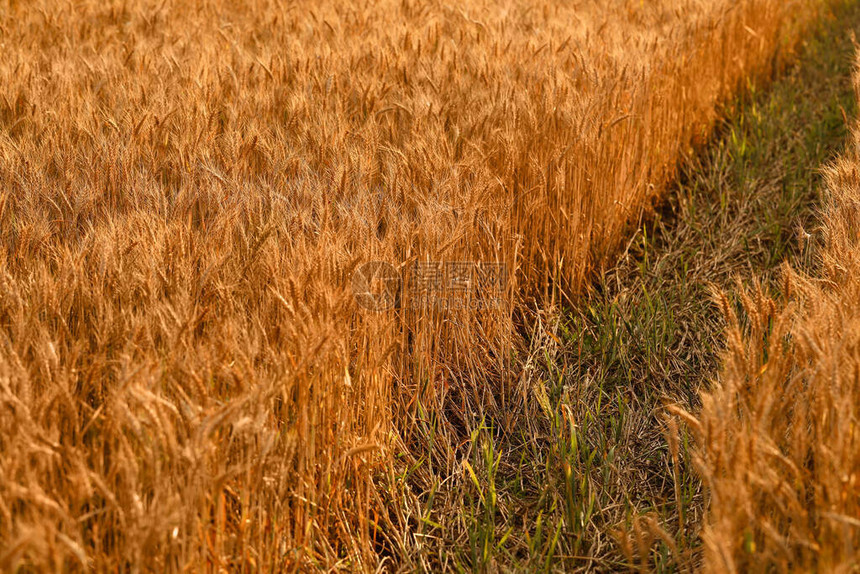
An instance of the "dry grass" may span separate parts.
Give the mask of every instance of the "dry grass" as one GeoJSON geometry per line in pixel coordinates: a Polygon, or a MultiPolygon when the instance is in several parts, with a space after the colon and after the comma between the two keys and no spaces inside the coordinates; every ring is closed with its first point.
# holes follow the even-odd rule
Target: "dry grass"
{"type": "Polygon", "coordinates": [[[575,295],[594,271],[610,262],[625,234],[674,175],[680,156],[709,132],[719,103],[748,79],[771,72],[819,3],[768,0],[556,3],[538,0],[495,3],[469,0],[456,6],[427,2],[146,2],[4,2],[0,8],[0,416],[0,568],[177,570],[187,565],[268,570],[318,566],[366,569],[404,563],[420,528],[405,478],[422,425],[435,416],[447,441],[467,443],[483,420],[503,421],[528,382],[523,313],[575,295]],[[355,266],[373,258],[404,264],[432,260],[503,262],[516,273],[506,292],[508,307],[480,313],[405,312],[362,314],[348,289],[355,266]]]}
{"type": "MultiPolygon", "coordinates": [[[[742,320],[727,299],[723,302],[730,324],[726,362],[720,384],[705,397],[699,421],[691,421],[699,442],[696,463],[710,492],[710,510],[704,534],[706,570],[716,572],[852,572],[860,568],[860,368],[860,148],[860,128],[855,124],[852,141],[842,157],[826,170],[828,199],[820,217],[820,227],[806,238],[816,258],[816,270],[810,275],[785,267],[785,297],[773,300],[761,288],[744,295],[742,320]]],[[[860,71],[855,73],[855,91],[860,98],[860,71]]]]}

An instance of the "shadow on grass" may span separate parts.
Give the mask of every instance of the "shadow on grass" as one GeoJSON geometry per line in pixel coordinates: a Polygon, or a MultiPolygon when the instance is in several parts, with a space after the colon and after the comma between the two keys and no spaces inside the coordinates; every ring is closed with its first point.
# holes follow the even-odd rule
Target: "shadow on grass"
{"type": "Polygon", "coordinates": [[[537,319],[529,356],[523,360],[522,403],[513,407],[513,427],[500,430],[487,422],[471,432],[471,447],[461,469],[452,467],[456,445],[445,445],[431,417],[424,421],[427,451],[397,482],[417,497],[415,543],[403,541],[403,548],[418,548],[404,560],[407,567],[428,570],[615,570],[638,566],[665,571],[685,570],[696,563],[704,501],[701,485],[690,466],[688,437],[666,432],[665,403],[672,402],[695,411],[700,390],[717,377],[723,327],[722,314],[711,298],[715,289],[732,289],[741,277],[763,277],[778,289],[781,263],[788,261],[799,268],[808,256],[805,229],[813,224],[821,183],[818,169],[837,153],[847,134],[844,118],[855,113],[851,77],[853,58],[852,31],[860,26],[860,7],[855,1],[835,10],[801,49],[799,60],[764,92],[755,93],[728,109],[712,143],[684,164],[679,182],[648,224],[634,236],[616,266],[603,274],[577,308],[537,319]]]}

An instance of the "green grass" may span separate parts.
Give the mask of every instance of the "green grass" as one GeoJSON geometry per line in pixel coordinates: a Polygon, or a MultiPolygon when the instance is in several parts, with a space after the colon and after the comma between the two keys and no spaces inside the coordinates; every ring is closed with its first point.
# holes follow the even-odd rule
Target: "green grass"
{"type": "Polygon", "coordinates": [[[662,571],[685,570],[696,563],[705,497],[690,464],[688,438],[667,420],[665,405],[672,402],[695,411],[700,390],[717,377],[724,319],[711,297],[715,289],[732,291],[740,277],[765,277],[771,288],[779,290],[779,267],[785,260],[802,267],[808,251],[802,230],[812,226],[820,189],[819,167],[837,152],[847,133],[843,118],[855,113],[850,71],[853,60],[852,30],[860,26],[860,7],[854,3],[835,11],[801,49],[798,61],[762,93],[750,88],[748,98],[728,108],[711,144],[686,161],[675,189],[631,240],[616,266],[604,273],[577,308],[535,318],[530,353],[522,361],[521,398],[504,421],[478,420],[463,441],[444,434],[431,416],[422,421],[424,450],[402,476],[391,478],[396,490],[415,503],[401,520],[415,524],[413,538],[385,542],[413,570],[497,571],[612,570],[641,566],[662,571]],[[678,436],[678,448],[670,448],[670,437],[678,436]]]}

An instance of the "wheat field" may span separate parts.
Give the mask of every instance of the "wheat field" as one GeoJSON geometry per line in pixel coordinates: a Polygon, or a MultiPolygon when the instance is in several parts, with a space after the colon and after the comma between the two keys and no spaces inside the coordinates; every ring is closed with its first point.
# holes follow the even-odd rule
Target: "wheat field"
{"type": "MultiPolygon", "coordinates": [[[[510,414],[534,382],[525,375],[531,328],[546,311],[576,304],[590,280],[607,267],[677,175],[679,163],[707,142],[724,102],[778,71],[826,3],[812,0],[501,1],[346,0],[0,1],[0,438],[0,569],[30,571],[258,571],[410,569],[425,523],[409,478],[427,420],[437,421],[448,442],[464,444],[488,421],[514,429],[529,423],[510,414]],[[507,274],[494,303],[453,310],[411,304],[414,290],[404,289],[390,311],[373,312],[360,306],[350,282],[369,261],[384,261],[405,278],[416,265],[457,262],[500,266],[507,274]]],[[[788,494],[781,474],[773,492],[787,517],[804,509],[806,495],[834,501],[825,522],[785,534],[785,524],[758,523],[749,536],[776,560],[810,560],[812,549],[835,565],[856,545],[856,492],[837,480],[788,494]],[[832,534],[841,546],[826,550],[814,537],[832,534]]],[[[701,434],[700,467],[715,501],[756,514],[758,475],[723,479],[755,453],[785,439],[774,434],[760,441],[747,427],[729,427],[737,391],[728,387],[706,400],[700,422],[684,415],[701,434]]],[[[728,381],[764,380],[749,400],[766,400],[776,383],[808,362],[837,360],[802,323],[791,359],[763,359],[733,330],[728,381]]],[[[839,288],[808,312],[810,325],[828,319],[835,333],[849,333],[850,283],[840,283],[852,228],[831,229],[828,275],[839,288]]],[[[715,511],[704,535],[705,561],[716,569],[745,567],[731,556],[741,524],[715,511]]],[[[792,435],[793,421],[780,419],[769,433],[785,431],[797,457],[776,468],[764,456],[762,474],[797,472],[813,438],[792,435]]],[[[814,373],[802,390],[814,421],[838,399],[817,393],[814,373]]],[[[840,477],[835,458],[858,450],[851,434],[819,456],[840,477]]],[[[442,475],[476,476],[467,458],[453,453],[442,475]]],[[[848,159],[831,176],[835,191],[851,187],[848,159]]],[[[791,274],[793,289],[816,301],[814,282],[791,274]]],[[[833,407],[822,434],[857,415],[833,407]]],[[[750,299],[759,329],[772,311],[750,299]]],[[[432,569],[455,569],[435,556],[421,563],[432,569]]],[[[832,209],[848,214],[851,197],[840,195],[832,209]]]]}
{"type": "MultiPolygon", "coordinates": [[[[858,313],[860,258],[860,134],[856,121],[845,153],[825,169],[827,195],[816,227],[807,239],[815,244],[815,268],[810,274],[785,265],[782,296],[773,296],[759,285],[742,295],[742,315],[723,297],[724,312],[730,319],[724,369],[718,385],[706,395],[697,420],[685,413],[697,436],[696,464],[711,492],[711,513],[703,537],[708,572],[803,571],[851,572],[857,570],[860,537],[860,439],[858,425],[860,402],[860,370],[858,313]]],[[[856,68],[853,85],[860,99],[860,68],[856,68]]]]}

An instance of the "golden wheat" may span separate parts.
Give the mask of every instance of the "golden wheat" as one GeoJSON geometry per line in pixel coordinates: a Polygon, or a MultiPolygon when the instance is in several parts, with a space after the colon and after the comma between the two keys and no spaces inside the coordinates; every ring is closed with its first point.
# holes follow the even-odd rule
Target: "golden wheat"
{"type": "MultiPolygon", "coordinates": [[[[860,306],[860,128],[855,124],[850,145],[842,157],[826,170],[828,196],[816,237],[819,275],[810,277],[786,267],[785,299],[773,300],[759,289],[742,298],[746,319],[743,324],[725,298],[724,305],[730,324],[726,362],[719,386],[705,397],[701,416],[692,423],[698,434],[698,466],[710,492],[710,512],[704,535],[706,570],[714,572],[816,571],[851,572],[860,567],[860,429],[860,306]]],[[[855,91],[860,99],[860,71],[855,73],[855,91]]]]}
{"type": "Polygon", "coordinates": [[[521,344],[515,326],[520,309],[574,297],[594,270],[609,263],[622,238],[669,181],[681,156],[706,136],[721,102],[749,78],[772,72],[775,55],[792,42],[817,3],[768,0],[555,3],[541,0],[445,3],[404,0],[285,3],[267,0],[4,2],[0,3],[0,474],[0,568],[177,570],[187,566],[273,570],[319,566],[373,569],[392,547],[383,541],[411,524],[374,484],[374,477],[391,471],[393,444],[408,444],[411,425],[425,412],[454,403],[464,418],[502,412],[519,382],[510,352],[521,344]],[[455,261],[501,263],[512,271],[503,306],[480,312],[415,309],[376,314],[361,311],[348,287],[355,268],[369,260],[387,261],[405,270],[414,262],[455,261]]]}

